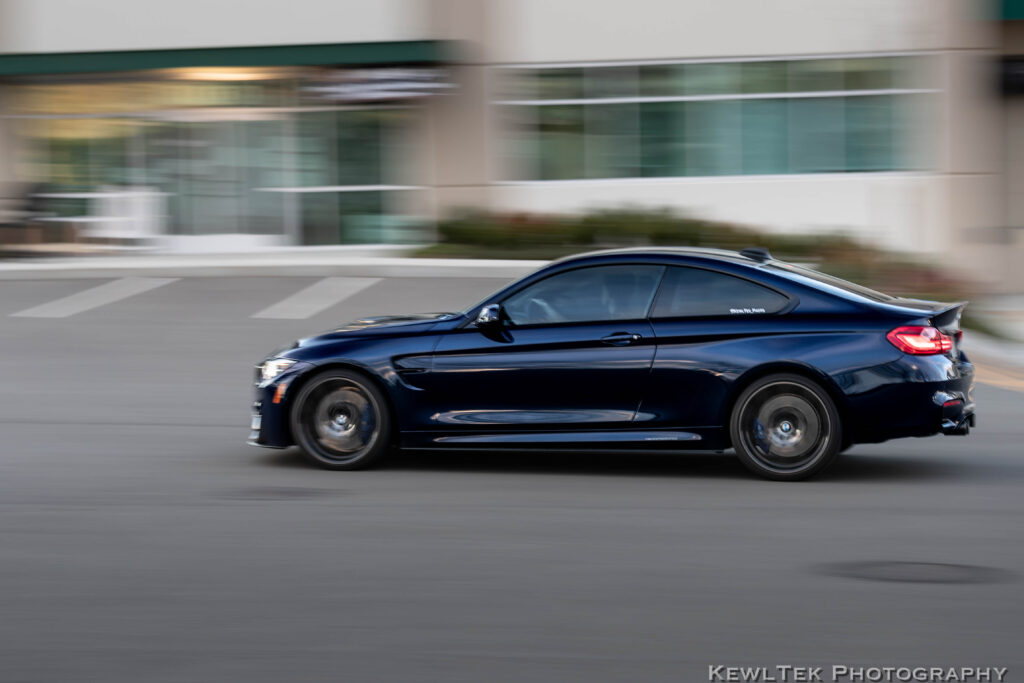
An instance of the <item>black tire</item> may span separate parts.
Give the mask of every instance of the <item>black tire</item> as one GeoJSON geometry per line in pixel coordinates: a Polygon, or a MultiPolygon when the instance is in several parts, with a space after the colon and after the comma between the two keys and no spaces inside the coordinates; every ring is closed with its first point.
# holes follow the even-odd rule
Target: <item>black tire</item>
{"type": "Polygon", "coordinates": [[[805,377],[794,374],[776,374],[759,379],[744,390],[735,402],[729,425],[732,444],[742,463],[751,471],[765,478],[783,481],[794,481],[809,478],[829,466],[839,453],[844,442],[840,417],[833,400],[821,386],[805,377]]]}
{"type": "Polygon", "coordinates": [[[367,468],[377,463],[388,451],[391,445],[392,417],[386,398],[370,379],[357,372],[338,369],[318,373],[303,385],[293,403],[290,420],[292,434],[304,457],[318,466],[333,470],[353,470],[367,468]]]}

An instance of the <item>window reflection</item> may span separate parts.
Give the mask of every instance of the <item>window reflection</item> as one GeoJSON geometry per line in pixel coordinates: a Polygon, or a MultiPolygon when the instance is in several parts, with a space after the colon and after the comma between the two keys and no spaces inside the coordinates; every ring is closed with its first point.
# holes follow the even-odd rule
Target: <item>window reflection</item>
{"type": "Polygon", "coordinates": [[[503,70],[519,97],[499,107],[506,136],[503,147],[510,179],[529,180],[891,171],[923,167],[922,151],[912,146],[909,122],[919,115],[922,101],[928,98],[927,59],[917,56],[707,62],[503,70]]]}

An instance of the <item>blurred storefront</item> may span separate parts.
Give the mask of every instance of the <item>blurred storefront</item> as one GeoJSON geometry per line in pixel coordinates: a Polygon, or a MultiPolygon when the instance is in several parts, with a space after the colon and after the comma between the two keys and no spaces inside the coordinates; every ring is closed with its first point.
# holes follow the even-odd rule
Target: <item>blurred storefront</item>
{"type": "Polygon", "coordinates": [[[889,248],[927,254],[992,281],[1016,273],[1009,256],[1021,247],[1003,147],[1019,127],[1007,127],[993,72],[1007,13],[956,0],[782,0],[772,3],[641,0],[625,3],[588,0],[295,0],[285,9],[278,3],[252,2],[243,13],[229,0],[181,0],[174,4],[102,0],[7,0],[0,13],[0,178],[28,187],[62,217],[80,221],[84,232],[114,235],[127,229],[158,236],[162,246],[185,249],[198,245],[401,243],[430,241],[433,221],[463,207],[505,211],[568,212],[623,205],[665,207],[776,231],[840,231],[889,248]]]}
{"type": "MultiPolygon", "coordinates": [[[[0,60],[0,68],[56,72],[9,76],[5,84],[2,123],[13,142],[14,175],[54,218],[76,225],[83,234],[100,238],[153,238],[172,248],[201,243],[226,247],[286,243],[303,245],[418,241],[421,222],[408,195],[422,191],[422,180],[412,176],[402,157],[412,152],[411,126],[417,115],[418,101],[448,87],[442,68],[431,64],[345,68],[322,66],[208,66],[145,70],[118,70],[117,56],[127,62],[242,61],[228,49],[204,59],[187,51],[104,56],[102,65],[92,66],[95,55],[56,55],[20,63],[0,60]],[[104,69],[98,73],[80,73],[85,69],[104,69]]],[[[255,63],[312,60],[299,49],[275,48],[253,57],[255,63]]],[[[430,45],[401,45],[383,59],[409,61],[403,50],[426,62],[438,61],[430,45]]],[[[330,46],[316,46],[320,52],[331,52],[330,46]]]]}

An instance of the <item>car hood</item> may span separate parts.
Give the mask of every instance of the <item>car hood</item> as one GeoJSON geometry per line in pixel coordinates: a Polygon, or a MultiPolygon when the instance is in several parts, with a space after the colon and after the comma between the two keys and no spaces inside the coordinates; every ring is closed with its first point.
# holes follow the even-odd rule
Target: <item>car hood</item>
{"type": "Polygon", "coordinates": [[[446,312],[444,313],[424,313],[383,315],[363,318],[348,323],[332,332],[341,332],[362,331],[388,327],[404,326],[451,319],[458,314],[446,312]]]}
{"type": "Polygon", "coordinates": [[[459,313],[424,313],[383,315],[361,318],[324,333],[298,340],[292,348],[301,347],[322,342],[392,333],[409,334],[428,331],[437,322],[454,319],[459,313]]]}

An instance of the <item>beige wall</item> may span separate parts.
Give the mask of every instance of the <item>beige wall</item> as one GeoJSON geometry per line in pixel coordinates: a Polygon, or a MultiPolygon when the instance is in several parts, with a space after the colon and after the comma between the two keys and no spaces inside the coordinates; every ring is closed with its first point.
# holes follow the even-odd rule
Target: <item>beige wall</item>
{"type": "Polygon", "coordinates": [[[428,106],[429,141],[432,161],[430,178],[434,189],[434,217],[442,216],[459,207],[487,207],[492,205],[491,166],[499,133],[494,127],[490,68],[484,67],[494,30],[493,0],[428,0],[430,7],[430,33],[437,39],[457,42],[459,46],[458,63],[450,72],[457,87],[451,92],[433,99],[428,106]]]}
{"type": "MultiPolygon", "coordinates": [[[[1024,291],[1024,268],[1020,267],[1024,252],[1024,95],[1014,95],[1004,99],[998,129],[1001,134],[1000,157],[1003,173],[999,189],[997,207],[1003,220],[998,225],[1004,229],[998,235],[1001,239],[1001,258],[1005,261],[1003,271],[1012,291],[1024,291]]],[[[1003,54],[1019,56],[1024,54],[1024,22],[1004,22],[1001,27],[1001,50],[1003,54]]]]}

